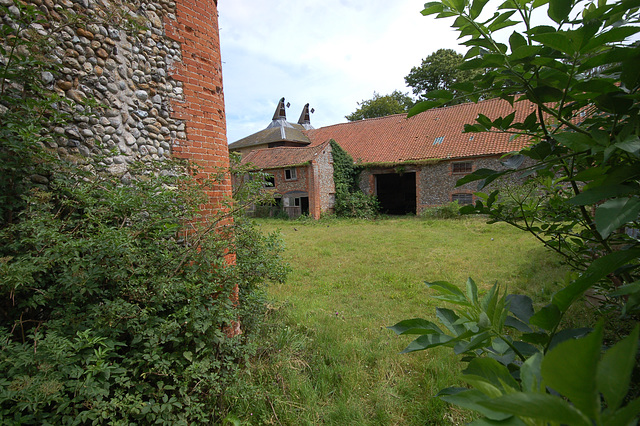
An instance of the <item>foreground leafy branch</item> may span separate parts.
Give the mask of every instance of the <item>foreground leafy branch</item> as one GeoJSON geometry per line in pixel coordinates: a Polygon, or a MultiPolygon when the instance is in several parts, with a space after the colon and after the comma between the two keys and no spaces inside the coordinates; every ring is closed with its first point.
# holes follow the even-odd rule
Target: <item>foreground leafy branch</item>
{"type": "Polygon", "coordinates": [[[406,348],[405,353],[440,346],[450,347],[468,363],[462,378],[475,389],[445,389],[440,397],[486,416],[473,424],[544,425],[634,425],[640,410],[640,399],[628,395],[632,372],[637,367],[638,327],[602,354],[604,323],[595,321],[595,329],[563,330],[563,319],[573,305],[589,290],[605,300],[600,309],[608,309],[635,324],[640,306],[640,125],[640,45],[632,39],[640,32],[639,3],[635,0],[614,2],[561,0],[537,1],[504,1],[496,13],[488,13],[485,0],[445,0],[427,3],[422,14],[454,19],[453,24],[468,50],[461,69],[480,71],[475,80],[452,86],[456,92],[437,90],[424,95],[429,100],[412,108],[410,115],[450,103],[461,96],[474,100],[500,98],[510,103],[529,102],[534,110],[524,118],[515,113],[493,119],[479,113],[475,123],[465,126],[465,132],[502,132],[529,139],[529,147],[504,158],[505,170],[479,169],[458,181],[457,186],[477,181],[479,202],[461,209],[463,213],[488,215],[490,222],[503,221],[532,234],[547,247],[564,257],[578,277],[552,296],[548,304],[536,311],[529,296],[501,294],[496,285],[481,299],[474,281],[468,280],[466,294],[450,283],[439,282],[427,284],[441,294],[437,298],[458,305],[457,311],[439,307],[436,314],[446,331],[433,322],[417,319],[403,321],[390,328],[398,334],[420,335],[406,348]],[[526,181],[523,185],[500,185],[504,177],[516,174],[526,181]],[[538,26],[540,15],[545,15],[548,23],[538,26]]]}

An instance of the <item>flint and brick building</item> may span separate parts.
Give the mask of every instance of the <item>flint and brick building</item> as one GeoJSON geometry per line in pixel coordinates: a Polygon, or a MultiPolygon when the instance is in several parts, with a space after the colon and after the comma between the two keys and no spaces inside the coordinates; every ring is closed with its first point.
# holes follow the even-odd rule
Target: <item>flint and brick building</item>
{"type": "MultiPolygon", "coordinates": [[[[306,201],[300,201],[301,210],[290,210],[290,200],[281,204],[292,217],[300,213],[308,213],[314,217],[332,210],[334,197],[333,172],[329,141],[333,139],[364,169],[360,177],[360,187],[365,193],[376,195],[385,214],[419,214],[423,209],[456,201],[463,204],[475,202],[476,182],[456,188],[457,179],[480,168],[503,169],[501,157],[522,150],[530,141],[524,137],[514,139],[507,133],[464,133],[465,125],[475,123],[478,116],[483,115],[492,120],[515,113],[513,122],[522,121],[535,110],[529,101],[516,102],[513,106],[504,100],[494,99],[430,110],[409,118],[403,114],[350,122],[314,129],[306,122],[306,127],[289,123],[280,129],[294,127],[297,131],[294,135],[283,130],[274,138],[268,139],[262,137],[269,128],[231,144],[229,150],[243,152],[243,163],[251,163],[258,169],[274,174],[274,195],[286,200],[287,194],[298,194],[310,200],[322,200],[306,210],[306,201]],[[293,189],[286,173],[304,176],[300,187],[293,189]],[[311,159],[310,152],[321,161],[311,159]]],[[[278,120],[286,121],[286,117],[279,116],[277,108],[272,125],[278,120]]],[[[278,108],[285,106],[282,99],[278,108]]]]}

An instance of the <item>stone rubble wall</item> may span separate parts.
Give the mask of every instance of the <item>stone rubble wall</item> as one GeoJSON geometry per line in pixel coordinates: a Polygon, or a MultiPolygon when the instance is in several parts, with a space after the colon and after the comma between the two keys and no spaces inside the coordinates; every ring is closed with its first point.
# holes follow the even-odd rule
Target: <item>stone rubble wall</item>
{"type": "MultiPolygon", "coordinates": [[[[199,163],[205,180],[228,166],[228,157],[217,18],[217,0],[27,0],[46,14],[47,24],[33,26],[42,35],[53,33],[58,43],[49,55],[62,68],[58,74],[45,73],[42,78],[47,87],[75,102],[74,120],[65,127],[54,128],[55,140],[50,148],[55,149],[62,156],[79,159],[100,155],[102,165],[125,181],[129,179],[127,166],[134,161],[161,161],[172,156],[190,159],[199,163]],[[85,108],[80,103],[87,99],[94,99],[100,106],[92,108],[93,114],[85,114],[85,108]],[[202,97],[197,93],[209,93],[209,97],[202,97]]],[[[212,205],[231,192],[229,183],[224,182],[211,191],[212,205]]],[[[12,0],[0,0],[1,4],[15,10],[12,0]]],[[[2,16],[4,23],[10,23],[10,16],[2,16]]]]}

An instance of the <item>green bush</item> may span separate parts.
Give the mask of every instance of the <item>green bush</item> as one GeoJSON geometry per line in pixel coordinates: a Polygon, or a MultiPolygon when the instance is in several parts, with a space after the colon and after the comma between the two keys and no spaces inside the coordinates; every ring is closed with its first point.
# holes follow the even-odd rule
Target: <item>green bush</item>
{"type": "Polygon", "coordinates": [[[362,218],[364,219],[373,218],[378,215],[379,205],[376,196],[368,195],[360,191],[350,192],[340,194],[340,197],[336,192],[335,214],[340,217],[362,218]]]}
{"type": "Polygon", "coordinates": [[[427,208],[422,211],[419,216],[424,219],[460,219],[460,207],[457,201],[455,201],[444,205],[427,208]]]}
{"type": "MultiPolygon", "coordinates": [[[[276,236],[262,237],[248,221],[227,209],[214,217],[200,218],[199,206],[205,204],[205,186],[195,182],[185,165],[170,162],[131,166],[132,182],[126,185],[100,168],[98,161],[83,160],[80,166],[65,162],[48,149],[53,126],[64,127],[70,117],[63,111],[80,109],[45,89],[40,78],[43,72],[57,73],[56,67],[46,60],[47,45],[38,45],[25,29],[32,23],[47,21],[36,8],[16,2],[15,25],[0,26],[0,284],[0,424],[203,424],[219,421],[216,402],[245,360],[254,352],[251,336],[263,317],[264,302],[261,289],[265,280],[283,280],[287,270],[278,258],[282,248],[276,236]],[[231,338],[229,331],[240,323],[245,334],[231,338]],[[236,265],[229,264],[230,253],[236,253],[236,265]],[[237,285],[238,301],[231,298],[237,285]]],[[[4,16],[8,16],[8,8],[1,6],[4,16]]]]}
{"type": "Polygon", "coordinates": [[[54,179],[51,192],[37,189],[24,197],[28,207],[21,213],[20,221],[0,231],[0,274],[2,285],[0,367],[5,373],[0,384],[0,418],[26,424],[65,423],[75,419],[98,421],[102,418],[128,422],[202,422],[215,420],[214,402],[233,377],[233,373],[252,351],[248,338],[230,338],[224,330],[237,321],[254,324],[263,305],[257,296],[260,284],[267,278],[282,279],[286,271],[276,261],[280,248],[274,236],[263,238],[242,218],[224,230],[216,229],[216,221],[193,221],[199,199],[197,192],[188,190],[189,178],[152,175],[125,187],[112,177],[68,175],[54,179]],[[226,257],[230,249],[237,253],[237,266],[228,265],[226,257]],[[237,306],[230,297],[237,283],[241,287],[237,306]]]}

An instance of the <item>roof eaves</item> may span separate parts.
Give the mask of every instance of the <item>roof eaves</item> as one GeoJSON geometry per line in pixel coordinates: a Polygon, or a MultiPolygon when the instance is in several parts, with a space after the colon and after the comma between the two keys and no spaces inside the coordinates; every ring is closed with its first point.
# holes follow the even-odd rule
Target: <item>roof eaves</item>
{"type": "Polygon", "coordinates": [[[305,167],[310,165],[311,164],[311,160],[305,162],[293,164],[279,165],[275,166],[255,167],[250,167],[254,164],[248,163],[247,165],[249,170],[254,171],[276,170],[283,169],[298,167],[305,167]]]}

